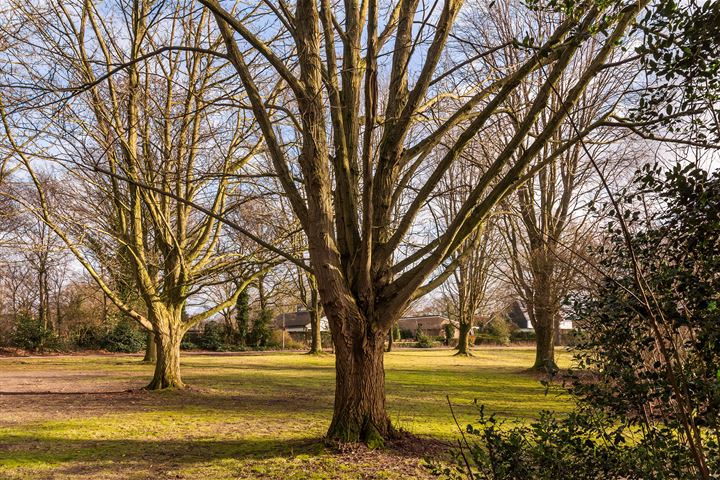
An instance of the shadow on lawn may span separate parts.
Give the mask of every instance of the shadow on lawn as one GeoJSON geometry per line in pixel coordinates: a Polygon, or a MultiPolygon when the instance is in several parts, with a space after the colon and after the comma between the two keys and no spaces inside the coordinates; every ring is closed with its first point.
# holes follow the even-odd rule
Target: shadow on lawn
{"type": "Polygon", "coordinates": [[[41,440],[31,436],[14,436],[4,439],[0,438],[0,466],[10,467],[17,472],[45,471],[49,466],[54,473],[80,475],[84,478],[92,478],[110,470],[115,473],[126,471],[139,472],[150,470],[162,478],[165,470],[232,460],[243,462],[264,461],[276,459],[288,460],[298,456],[306,457],[303,462],[335,457],[344,461],[370,460],[390,457],[416,464],[419,459],[444,455],[447,445],[436,440],[404,434],[399,438],[390,442],[385,449],[371,451],[360,445],[342,446],[338,449],[327,447],[322,438],[312,437],[289,439],[276,438],[219,440],[167,440],[163,441],[119,439],[115,440],[71,439],[59,437],[47,437],[41,440]]]}
{"type": "Polygon", "coordinates": [[[265,392],[250,392],[239,389],[234,391],[222,390],[208,391],[202,388],[193,387],[184,390],[164,391],[155,392],[136,389],[121,391],[102,391],[74,392],[52,391],[18,392],[0,392],[0,405],[3,405],[3,397],[9,402],[27,402],[35,405],[34,411],[46,412],[49,417],[55,411],[71,411],[78,415],[83,416],[112,413],[119,414],[155,412],[183,412],[189,409],[200,409],[204,411],[221,413],[226,412],[245,414],[249,411],[259,411],[271,417],[280,417],[299,412],[306,414],[317,414],[332,411],[332,397],[321,394],[313,390],[303,390],[294,388],[276,389],[265,392]]]}
{"type": "Polygon", "coordinates": [[[47,437],[40,440],[32,436],[15,436],[0,440],[0,465],[10,463],[18,465],[25,464],[60,464],[74,462],[84,462],[143,463],[169,463],[178,464],[201,463],[219,459],[261,459],[292,456],[299,454],[320,454],[324,449],[321,438],[279,439],[275,437],[263,439],[203,440],[156,440],[117,439],[107,440],[85,439],[70,439],[59,437],[47,437]]]}

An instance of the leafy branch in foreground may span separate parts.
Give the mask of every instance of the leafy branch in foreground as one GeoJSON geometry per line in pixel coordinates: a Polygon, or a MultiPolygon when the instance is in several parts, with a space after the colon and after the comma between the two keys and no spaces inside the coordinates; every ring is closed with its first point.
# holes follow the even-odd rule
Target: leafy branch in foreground
{"type": "Polygon", "coordinates": [[[720,171],[708,172],[691,165],[675,167],[664,172],[656,166],[645,166],[607,212],[615,220],[608,222],[608,241],[595,252],[606,275],[595,290],[574,299],[574,319],[583,335],[575,356],[580,371],[570,373],[572,384],[570,391],[579,405],[567,418],[544,412],[536,423],[508,429],[481,408],[479,422],[465,432],[477,441],[464,443],[456,453],[457,467],[431,466],[435,473],[448,478],[539,479],[621,478],[626,479],[666,478],[679,479],[715,478],[720,471],[720,302],[720,171]],[[622,218],[624,228],[616,226],[622,218]],[[626,233],[632,248],[627,248],[626,233]]]}

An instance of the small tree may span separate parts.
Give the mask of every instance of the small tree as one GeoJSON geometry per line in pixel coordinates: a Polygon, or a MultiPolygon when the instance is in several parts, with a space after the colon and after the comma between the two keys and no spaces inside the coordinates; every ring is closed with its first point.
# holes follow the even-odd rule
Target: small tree
{"type": "Polygon", "coordinates": [[[249,343],[256,348],[266,347],[271,337],[271,328],[272,314],[271,310],[265,308],[260,310],[259,314],[253,323],[250,335],[250,339],[249,343]]]}
{"type": "Polygon", "coordinates": [[[245,346],[248,342],[248,338],[250,333],[249,320],[249,294],[245,288],[238,297],[236,304],[236,319],[237,329],[236,334],[237,338],[235,339],[240,346],[245,346]]]}
{"type": "Polygon", "coordinates": [[[432,340],[419,326],[415,333],[416,346],[419,348],[428,348],[432,347],[432,340]]]}
{"type": "Polygon", "coordinates": [[[444,328],[445,339],[446,345],[449,345],[454,336],[455,332],[455,327],[451,324],[445,324],[443,330],[444,328]]]}

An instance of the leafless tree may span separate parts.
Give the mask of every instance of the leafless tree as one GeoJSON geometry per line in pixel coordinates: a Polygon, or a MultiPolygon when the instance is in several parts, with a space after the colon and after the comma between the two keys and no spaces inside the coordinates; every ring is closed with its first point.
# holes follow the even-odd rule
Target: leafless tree
{"type": "MultiPolygon", "coordinates": [[[[497,67],[489,61],[506,40],[499,35],[472,58],[454,58],[446,47],[463,2],[452,0],[426,6],[414,0],[401,0],[386,7],[374,1],[338,4],[299,0],[293,12],[285,2],[256,4],[254,21],[241,19],[217,0],[199,0],[213,13],[226,45],[224,54],[232,62],[264,139],[275,171],[308,238],[310,256],[335,346],[337,371],[334,414],[328,438],[365,441],[375,446],[393,432],[385,407],[383,349],[388,331],[410,301],[442,284],[455,266],[438,269],[487,218],[493,207],[530,176],[587,135],[589,127],[562,141],[555,154],[533,164],[596,76],[611,69],[612,54],[645,2],[579,3],[569,14],[549,13],[555,20],[547,29],[532,32],[533,44],[524,46],[514,38],[518,61],[497,67]],[[473,138],[488,134],[490,124],[507,115],[510,99],[541,71],[544,77],[530,103],[516,118],[518,127],[497,153],[447,229],[426,244],[401,251],[425,216],[427,203],[452,165],[473,138]],[[575,74],[559,103],[550,104],[555,86],[589,41],[599,45],[583,69],[575,74]],[[468,68],[486,73],[482,82],[466,82],[468,68]],[[441,158],[428,168],[427,159],[443,143],[447,144],[441,158]],[[441,119],[427,119],[430,106],[444,105],[441,119]],[[448,77],[457,79],[453,89],[440,89],[448,77]],[[281,107],[273,101],[280,85],[283,93],[281,107]],[[262,29],[269,21],[274,27],[271,33],[262,29]],[[535,128],[542,117],[542,130],[535,128]]],[[[594,119],[601,123],[608,111],[594,119]]],[[[487,11],[481,4],[468,7],[487,11]]]]}
{"type": "Polygon", "coordinates": [[[60,237],[109,298],[123,312],[153,332],[157,349],[156,370],[148,389],[183,387],[179,366],[180,342],[188,328],[234,304],[239,294],[257,274],[257,247],[250,251],[231,250],[217,215],[226,211],[228,195],[239,187],[231,178],[259,151],[254,126],[239,109],[229,112],[223,104],[244,101],[222,86],[223,67],[216,57],[204,51],[220,42],[209,24],[210,13],[195,15],[191,2],[171,5],[135,2],[118,16],[110,15],[93,1],[31,3],[15,2],[4,32],[18,44],[10,52],[15,62],[15,95],[1,111],[7,139],[16,157],[21,159],[37,191],[38,202],[16,198],[60,237]],[[186,303],[207,285],[213,285],[224,271],[246,265],[243,280],[229,296],[216,304],[186,316],[186,303]],[[130,268],[133,285],[142,301],[144,312],[127,301],[127,297],[101,275],[99,265],[108,270],[130,268]],[[63,188],[49,194],[41,183],[33,163],[46,160],[62,170],[63,188]],[[185,49],[149,56],[145,53],[164,43],[180,43],[185,49]],[[23,81],[34,86],[33,94],[21,89],[23,81]],[[188,203],[203,205],[208,215],[193,208],[188,203]],[[129,65],[121,72],[114,72],[117,64],[129,65]],[[91,86],[73,91],[73,83],[91,86]],[[31,115],[20,115],[18,110],[33,111],[31,115]],[[157,192],[172,192],[174,198],[157,192]]]}

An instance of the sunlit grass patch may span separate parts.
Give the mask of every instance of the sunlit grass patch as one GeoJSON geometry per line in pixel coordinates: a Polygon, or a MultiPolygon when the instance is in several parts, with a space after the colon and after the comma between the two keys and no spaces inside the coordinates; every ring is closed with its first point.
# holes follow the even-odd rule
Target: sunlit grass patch
{"type": "MultiPolygon", "coordinates": [[[[360,478],[360,471],[371,471],[374,478],[416,478],[425,476],[418,458],[386,451],[339,454],[324,447],[321,440],[331,418],[334,386],[334,357],[281,353],[236,356],[184,355],[182,362],[184,379],[191,387],[188,391],[147,392],[139,390],[150,377],[152,368],[133,356],[88,356],[0,359],[0,378],[5,392],[35,391],[42,395],[0,395],[0,478],[299,478],[360,478]]],[[[533,357],[532,349],[484,349],[477,350],[472,358],[454,357],[450,350],[401,350],[386,355],[387,408],[395,424],[410,433],[448,440],[458,435],[445,398],[449,395],[461,426],[476,419],[474,400],[509,418],[531,419],[541,410],[568,411],[569,398],[546,394],[537,377],[525,372],[533,357]]],[[[566,354],[560,362],[568,363],[566,354]]]]}

